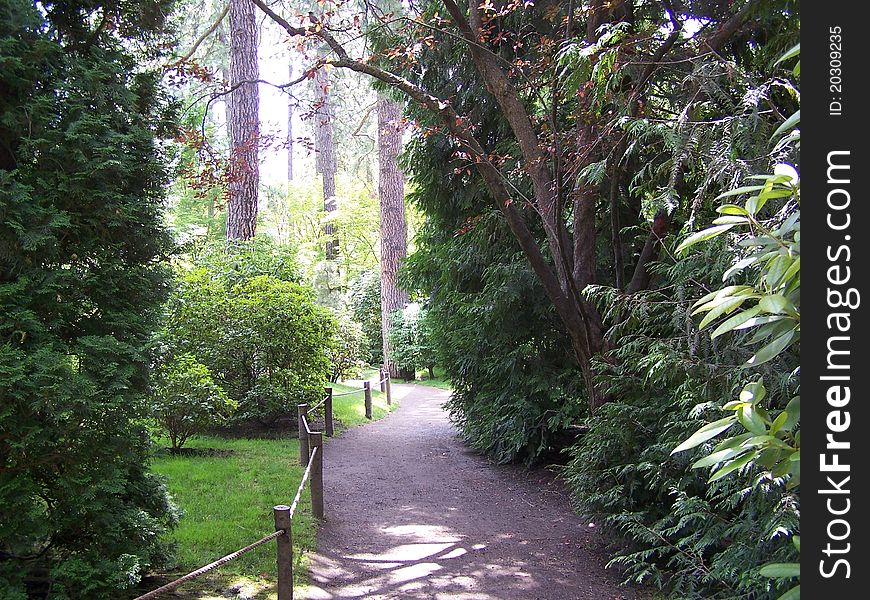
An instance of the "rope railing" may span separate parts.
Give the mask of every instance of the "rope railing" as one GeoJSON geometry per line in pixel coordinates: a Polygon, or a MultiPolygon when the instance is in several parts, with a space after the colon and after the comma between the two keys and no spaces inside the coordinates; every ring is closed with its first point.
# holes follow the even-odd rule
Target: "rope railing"
{"type": "Polygon", "coordinates": [[[261,545],[275,539],[282,538],[278,543],[277,578],[278,600],[293,600],[292,569],[292,519],[300,502],[306,483],[311,480],[311,496],[312,512],[318,519],[323,519],[324,513],[323,507],[322,450],[322,433],[317,431],[311,431],[306,415],[300,415],[300,430],[304,432],[306,440],[305,447],[306,455],[305,468],[294,498],[290,506],[278,505],[273,508],[276,531],[255,542],[143,595],[139,596],[133,600],[150,600],[174,589],[183,584],[231,561],[261,545]]]}
{"type": "Polygon", "coordinates": [[[289,515],[291,519],[295,513],[296,508],[301,498],[305,483],[306,483],[310,475],[313,464],[319,448],[315,447],[312,452],[306,469],[293,501],[290,506],[289,515]]]}
{"type": "Polygon", "coordinates": [[[364,391],[364,387],[359,389],[344,392],[336,393],[333,394],[333,397],[336,397],[349,395],[357,393],[364,391]]]}
{"type": "Polygon", "coordinates": [[[184,583],[202,575],[244,554],[249,551],[286,533],[283,529],[274,532],[249,545],[185,575],[152,591],[138,597],[134,600],[149,600],[174,589],[184,583]]]}
{"type": "MultiPolygon", "coordinates": [[[[292,519],[300,502],[306,484],[310,481],[312,513],[319,519],[323,519],[323,440],[321,431],[312,431],[308,418],[309,412],[325,407],[325,429],[328,436],[334,435],[332,401],[334,397],[364,392],[366,417],[372,419],[371,383],[365,380],[363,388],[355,390],[334,394],[332,388],[326,388],[326,396],[310,408],[304,404],[298,405],[300,464],[306,467],[291,506],[279,505],[273,508],[276,531],[236,551],[180,577],[156,589],[139,596],[133,600],[150,600],[175,589],[181,585],[227,563],[252,550],[273,540],[277,540],[277,584],[278,600],[293,600],[292,567],[292,519]]],[[[387,405],[391,404],[391,385],[389,372],[381,368],[382,377],[378,383],[387,396],[387,405]]]]}
{"type": "Polygon", "coordinates": [[[309,408],[309,412],[313,412],[318,409],[322,406],[324,406],[327,401],[327,400],[331,397],[327,395],[320,401],[316,404],[309,408]]]}

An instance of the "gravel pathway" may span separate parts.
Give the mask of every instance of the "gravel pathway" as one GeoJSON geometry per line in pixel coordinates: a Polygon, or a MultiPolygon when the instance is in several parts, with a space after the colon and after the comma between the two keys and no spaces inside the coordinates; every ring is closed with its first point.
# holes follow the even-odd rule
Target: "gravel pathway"
{"type": "Polygon", "coordinates": [[[297,595],[313,600],[356,598],[375,599],[502,600],[604,600],[640,598],[637,591],[618,586],[618,574],[603,569],[606,560],[599,534],[571,511],[564,493],[548,472],[495,465],[462,443],[441,407],[450,393],[425,386],[393,384],[393,392],[402,406],[385,419],[346,431],[326,444],[324,459],[324,490],[326,519],[318,534],[318,552],[311,555],[311,585],[297,595]]]}

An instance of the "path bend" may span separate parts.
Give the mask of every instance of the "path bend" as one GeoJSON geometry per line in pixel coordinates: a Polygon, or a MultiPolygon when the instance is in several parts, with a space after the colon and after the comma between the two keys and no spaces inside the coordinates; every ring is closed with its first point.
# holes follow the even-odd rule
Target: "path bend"
{"type": "Polygon", "coordinates": [[[399,409],[380,421],[351,429],[326,443],[324,459],[326,521],[318,532],[318,552],[311,555],[310,585],[298,595],[311,600],[364,598],[372,600],[399,599],[472,600],[598,600],[635,599],[636,591],[618,586],[618,575],[604,569],[605,558],[598,534],[570,510],[565,493],[548,473],[496,465],[463,444],[441,407],[450,392],[425,386],[393,384],[393,394],[402,403],[399,409]]]}

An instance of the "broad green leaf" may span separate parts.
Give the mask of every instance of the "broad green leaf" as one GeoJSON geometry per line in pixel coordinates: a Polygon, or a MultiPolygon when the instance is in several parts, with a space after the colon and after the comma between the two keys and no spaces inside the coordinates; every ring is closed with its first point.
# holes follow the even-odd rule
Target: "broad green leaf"
{"type": "Polygon", "coordinates": [[[760,191],[764,189],[764,185],[755,185],[753,186],[744,186],[733,189],[723,193],[716,197],[717,200],[722,198],[744,194],[752,192],[756,192],[760,191]]]}
{"type": "Polygon", "coordinates": [[[711,483],[720,479],[732,472],[740,469],[750,463],[755,456],[757,456],[757,452],[750,452],[745,455],[728,463],[728,464],[717,471],[708,479],[708,483],[711,483]]]}
{"type": "Polygon", "coordinates": [[[747,440],[752,438],[754,434],[748,433],[744,433],[724,440],[715,446],[712,451],[716,452],[730,448],[736,448],[741,445],[747,440]]]}
{"type": "Polygon", "coordinates": [[[783,426],[783,430],[789,431],[797,424],[800,419],[800,396],[794,396],[787,405],[784,411],[788,416],[783,426]]]}
{"type": "Polygon", "coordinates": [[[763,311],[767,313],[778,314],[785,313],[787,308],[794,309],[790,302],[785,297],[780,294],[766,295],[759,302],[758,307],[763,311]]]}
{"type": "Polygon", "coordinates": [[[798,43],[783,54],[774,64],[775,66],[784,61],[799,55],[800,53],[800,43],[798,43]]]}
{"type": "Polygon", "coordinates": [[[717,225],[693,234],[683,241],[678,247],[676,251],[678,253],[682,252],[696,243],[710,239],[719,235],[729,230],[735,226],[732,224],[725,225],[717,225]]]}
{"type": "Polygon", "coordinates": [[[788,451],[782,449],[770,447],[766,447],[761,452],[756,460],[756,464],[764,469],[771,470],[778,464],[787,459],[788,451]]]}
{"type": "Polygon", "coordinates": [[[761,380],[759,380],[745,385],[738,398],[743,402],[754,404],[762,401],[766,395],[766,389],[761,380]]]}
{"type": "Polygon", "coordinates": [[[691,468],[702,468],[712,466],[731,458],[742,454],[748,450],[740,448],[742,449],[728,449],[715,452],[699,460],[692,464],[691,468]]]}
{"type": "Polygon", "coordinates": [[[800,577],[800,565],[797,563],[768,563],[759,570],[760,574],[766,577],[776,578],[795,577],[800,577]]]}
{"type": "Polygon", "coordinates": [[[750,292],[754,292],[754,288],[752,286],[740,285],[733,285],[708,293],[693,304],[693,308],[700,306],[714,298],[719,297],[723,297],[737,294],[745,291],[750,292]]]}
{"type": "Polygon", "coordinates": [[[760,212],[763,207],[769,200],[782,197],[788,197],[793,195],[793,191],[789,189],[773,189],[769,190],[766,190],[757,196],[754,196],[747,201],[746,208],[749,213],[755,215],[760,212]]]}
{"type": "Polygon", "coordinates": [[[790,281],[792,277],[800,272],[801,261],[800,256],[796,256],[791,265],[782,276],[782,281],[785,285],[790,281]]]}
{"type": "Polygon", "coordinates": [[[778,254],[775,258],[768,263],[767,267],[768,271],[765,277],[767,284],[770,289],[777,289],[780,285],[783,276],[791,266],[792,262],[792,258],[784,254],[778,254]]]}
{"type": "Polygon", "coordinates": [[[693,448],[725,431],[738,421],[735,416],[729,416],[705,425],[694,433],[686,440],[671,451],[671,456],[675,453],[693,448]]]}
{"type": "Polygon", "coordinates": [[[756,435],[748,440],[742,445],[745,447],[766,447],[782,450],[786,450],[793,453],[793,449],[781,440],[771,435],[761,434],[763,435],[756,435]]]}
{"type": "Polygon", "coordinates": [[[773,422],[770,429],[770,433],[774,434],[781,430],[786,423],[788,419],[789,415],[786,411],[782,411],[776,418],[773,422]]]}
{"type": "Polygon", "coordinates": [[[800,584],[790,589],[778,598],[778,600],[800,600],[800,584]]]}
{"type": "Polygon", "coordinates": [[[800,110],[798,110],[785,120],[775,131],[770,138],[772,140],[795,126],[800,123],[800,110]]]}
{"type": "MultiPolygon", "coordinates": [[[[787,163],[778,163],[774,169],[774,174],[780,176],[784,176],[788,178],[790,185],[796,185],[799,181],[799,176],[796,169],[791,165],[787,163]]],[[[791,193],[790,189],[788,193],[791,193]]]]}
{"type": "Polygon", "coordinates": [[[735,225],[742,224],[746,224],[751,223],[747,217],[735,215],[724,215],[726,216],[719,217],[712,221],[714,225],[732,224],[735,225]]]}
{"type": "Polygon", "coordinates": [[[711,338],[715,338],[739,327],[757,315],[761,309],[757,306],[755,306],[739,313],[729,318],[718,326],[711,335],[711,338]]]}
{"type": "Polygon", "coordinates": [[[760,350],[743,365],[744,368],[757,366],[766,362],[774,358],[788,346],[795,337],[795,328],[781,335],[765,346],[760,350]]]}
{"type": "Polygon", "coordinates": [[[722,281],[726,281],[728,279],[734,274],[741,271],[748,266],[752,265],[758,261],[758,257],[754,256],[750,256],[740,260],[728,269],[723,273],[722,281]]]}
{"type": "Polygon", "coordinates": [[[749,431],[757,435],[764,435],[767,431],[766,425],[761,417],[752,405],[747,405],[736,411],[737,417],[741,424],[749,431]]]}
{"type": "Polygon", "coordinates": [[[717,209],[718,213],[719,212],[726,215],[736,215],[745,216],[749,214],[746,209],[738,205],[732,204],[724,204],[717,209]]]}
{"type": "Polygon", "coordinates": [[[700,330],[704,328],[711,322],[720,316],[734,311],[748,299],[745,297],[739,297],[737,298],[730,298],[724,301],[714,308],[704,317],[699,325],[700,330]]]}
{"type": "Polygon", "coordinates": [[[795,328],[794,320],[787,317],[782,317],[775,319],[771,315],[771,322],[765,324],[760,326],[747,342],[750,346],[769,339],[774,339],[787,332],[795,328]]]}

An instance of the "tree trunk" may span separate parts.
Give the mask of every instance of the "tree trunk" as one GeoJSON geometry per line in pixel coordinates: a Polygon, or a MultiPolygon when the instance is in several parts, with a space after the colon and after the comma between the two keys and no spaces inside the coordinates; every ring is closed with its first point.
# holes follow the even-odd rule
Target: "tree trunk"
{"type": "Polygon", "coordinates": [[[404,201],[404,179],[397,163],[397,157],[401,147],[402,126],[400,106],[385,96],[379,96],[377,107],[378,125],[378,141],[380,217],[381,254],[380,261],[382,330],[383,346],[383,363],[393,377],[401,376],[407,379],[407,373],[401,373],[390,358],[389,334],[391,326],[391,315],[408,303],[408,294],[397,286],[397,275],[400,264],[407,254],[407,230],[404,201]]]}
{"type": "MultiPolygon", "coordinates": [[[[329,96],[329,78],[326,68],[319,68],[314,77],[315,96],[315,135],[316,169],[322,176],[322,182],[324,209],[327,214],[333,212],[337,209],[335,178],[337,167],[333,136],[333,123],[334,115],[329,96]]],[[[324,225],[324,233],[327,237],[326,248],[326,259],[331,260],[337,258],[339,249],[338,240],[333,238],[335,232],[332,224],[328,223],[324,225]]]]}
{"type": "MultiPolygon", "coordinates": [[[[294,176],[293,165],[293,120],[294,110],[292,97],[288,97],[287,135],[286,139],[287,153],[287,175],[288,183],[293,181],[294,176]]],[[[288,82],[293,80],[294,70],[291,56],[289,61],[288,82]]]]}
{"type": "Polygon", "coordinates": [[[247,240],[254,237],[257,217],[259,175],[258,164],[259,110],[257,50],[257,28],[253,2],[249,0],[230,0],[230,82],[233,90],[227,103],[231,158],[231,167],[227,216],[227,238],[231,240],[247,240]]]}

